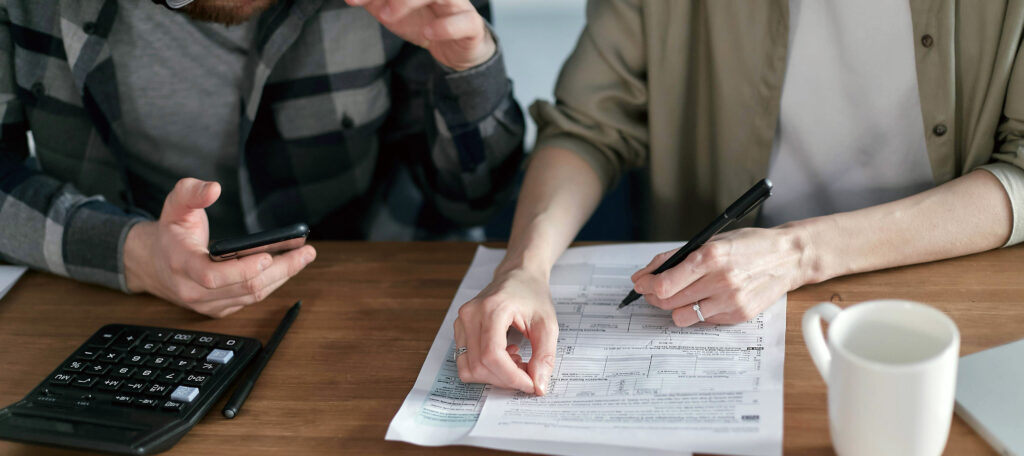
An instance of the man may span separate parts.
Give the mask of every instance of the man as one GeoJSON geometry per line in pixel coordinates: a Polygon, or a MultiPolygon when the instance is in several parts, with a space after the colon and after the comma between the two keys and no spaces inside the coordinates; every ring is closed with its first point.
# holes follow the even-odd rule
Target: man
{"type": "MultiPolygon", "coordinates": [[[[222,263],[210,262],[206,252],[208,241],[300,222],[310,223],[313,233],[329,237],[399,239],[453,237],[484,220],[514,178],[521,160],[522,114],[514,100],[499,49],[481,14],[466,0],[330,0],[173,0],[166,6],[135,0],[7,0],[0,5],[0,120],[0,255],[4,260],[132,292],[148,292],[207,315],[221,317],[264,298],[316,258],[310,245],[278,256],[261,254],[222,263]],[[38,168],[29,167],[26,131],[33,132],[38,168]]],[[[485,1],[479,11],[489,15],[485,1]]]]}
{"type": "Polygon", "coordinates": [[[775,183],[776,195],[766,201],[759,216],[762,228],[741,229],[718,235],[676,267],[657,276],[650,273],[672,253],[661,254],[633,276],[634,288],[652,305],[671,311],[675,325],[730,324],[751,319],[789,290],[843,275],[948,258],[1015,244],[1024,240],[1024,89],[1024,2],[1016,0],[972,2],[969,8],[947,1],[914,0],[760,1],[601,0],[588,3],[588,23],[558,82],[555,104],[537,103],[531,110],[539,125],[539,136],[516,211],[508,252],[489,288],[462,307],[454,325],[460,378],[543,395],[555,358],[558,327],[547,284],[550,269],[597,204],[603,191],[627,168],[645,166],[640,185],[643,208],[638,215],[650,239],[683,239],[694,234],[760,178],[767,176],[775,183]],[[522,331],[532,342],[533,356],[526,364],[515,346],[506,347],[505,332],[510,325],[522,331]]]}

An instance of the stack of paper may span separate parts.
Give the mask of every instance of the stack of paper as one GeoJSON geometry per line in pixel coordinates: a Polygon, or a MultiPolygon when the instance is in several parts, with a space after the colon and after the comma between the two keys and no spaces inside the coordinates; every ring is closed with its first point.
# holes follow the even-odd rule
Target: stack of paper
{"type": "MultiPolygon", "coordinates": [[[[633,244],[569,249],[552,271],[551,290],[560,326],[556,364],[547,396],[541,397],[460,382],[453,358],[453,324],[459,307],[487,285],[505,251],[480,248],[456,295],[414,387],[389,427],[387,439],[431,446],[461,444],[517,451],[572,455],[678,454],[696,452],[761,455],[781,454],[785,297],[751,322],[732,326],[674,327],[669,313],[639,301],[619,311],[615,307],[631,288],[630,275],[656,254],[674,248],[679,244],[633,244]]],[[[521,341],[523,357],[529,358],[529,341],[521,341]]]]}
{"type": "Polygon", "coordinates": [[[8,292],[27,269],[25,266],[18,266],[0,265],[0,299],[8,292]]]}

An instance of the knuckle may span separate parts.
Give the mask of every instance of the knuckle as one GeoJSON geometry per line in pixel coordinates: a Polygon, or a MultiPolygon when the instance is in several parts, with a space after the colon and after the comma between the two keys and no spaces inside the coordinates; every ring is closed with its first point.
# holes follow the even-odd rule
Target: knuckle
{"type": "Polygon", "coordinates": [[[208,289],[213,289],[218,287],[218,282],[217,278],[215,274],[209,271],[204,272],[200,273],[199,282],[202,286],[208,289]]]}
{"type": "Polygon", "coordinates": [[[257,276],[245,282],[245,289],[249,294],[254,295],[258,294],[260,291],[264,289],[264,278],[261,276],[257,276]]]}
{"type": "Polygon", "coordinates": [[[671,285],[668,280],[660,276],[655,279],[653,286],[656,296],[660,299],[666,299],[672,295],[671,285]]]}
{"type": "Polygon", "coordinates": [[[458,313],[458,318],[464,322],[470,320],[473,313],[473,309],[475,306],[475,301],[470,301],[465,304],[459,308],[458,313]]]}

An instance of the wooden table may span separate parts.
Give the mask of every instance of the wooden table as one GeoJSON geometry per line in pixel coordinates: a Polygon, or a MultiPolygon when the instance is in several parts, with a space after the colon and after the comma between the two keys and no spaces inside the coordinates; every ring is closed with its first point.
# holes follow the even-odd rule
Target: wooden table
{"type": "MultiPolygon", "coordinates": [[[[263,302],[222,320],[212,320],[148,296],[131,296],[41,273],[29,272],[0,303],[0,407],[20,399],[92,333],[106,323],[151,324],[241,335],[267,340],[289,305],[303,298],[305,308],[261,378],[239,418],[227,421],[218,414],[223,401],[167,454],[243,454],[247,456],[290,454],[483,454],[491,451],[467,447],[427,448],[383,440],[387,426],[413,384],[460,281],[474,253],[475,245],[467,243],[318,243],[318,261],[263,302]]],[[[948,313],[960,327],[962,355],[1024,338],[1024,248],[1018,247],[947,261],[841,278],[789,293],[785,371],[784,454],[830,453],[825,387],[807,354],[800,331],[801,313],[819,301],[832,301],[843,306],[870,299],[894,297],[926,302],[948,313]]],[[[984,454],[993,452],[961,419],[955,417],[946,451],[950,454],[984,454]]],[[[0,455],[70,454],[74,452],[0,441],[0,455]]]]}

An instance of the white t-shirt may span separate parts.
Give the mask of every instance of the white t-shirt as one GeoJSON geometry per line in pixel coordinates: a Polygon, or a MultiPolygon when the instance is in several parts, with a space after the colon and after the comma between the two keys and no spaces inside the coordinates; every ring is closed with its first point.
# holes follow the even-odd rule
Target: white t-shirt
{"type": "Polygon", "coordinates": [[[876,205],[918,193],[934,186],[925,140],[916,73],[913,29],[908,1],[880,0],[790,0],[790,28],[788,62],[783,86],[779,119],[768,177],[775,183],[774,195],[764,203],[759,226],[773,226],[795,220],[876,205]]]}

